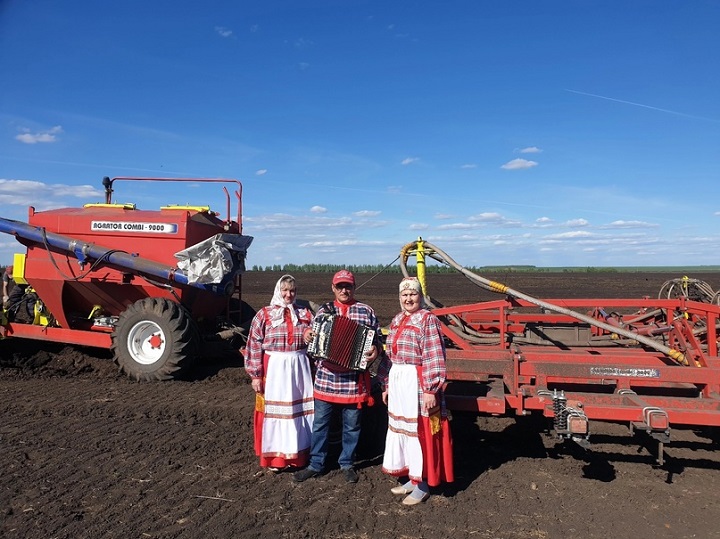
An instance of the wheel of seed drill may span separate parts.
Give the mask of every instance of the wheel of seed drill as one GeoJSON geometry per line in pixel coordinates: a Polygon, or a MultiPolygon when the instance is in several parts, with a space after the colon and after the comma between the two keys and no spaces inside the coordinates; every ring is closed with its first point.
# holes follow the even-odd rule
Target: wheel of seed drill
{"type": "Polygon", "coordinates": [[[682,296],[686,297],[691,300],[706,303],[716,303],[715,298],[717,295],[710,285],[704,281],[701,280],[684,277],[666,281],[661,287],[658,295],[658,299],[671,299],[682,296]]]}
{"type": "Polygon", "coordinates": [[[176,378],[189,369],[199,353],[199,336],[193,320],[179,304],[164,298],[145,298],[134,303],[120,315],[112,335],[112,349],[115,360],[123,371],[130,377],[139,381],[166,380],[176,378]]]}

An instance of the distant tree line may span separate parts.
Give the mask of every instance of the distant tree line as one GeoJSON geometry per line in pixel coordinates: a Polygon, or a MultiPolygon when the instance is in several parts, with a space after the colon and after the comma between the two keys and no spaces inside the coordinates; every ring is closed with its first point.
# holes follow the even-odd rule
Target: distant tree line
{"type": "MultiPolygon", "coordinates": [[[[370,274],[384,272],[401,274],[400,266],[396,265],[385,266],[381,265],[371,265],[367,264],[359,265],[308,264],[299,265],[295,264],[275,264],[271,266],[262,266],[256,265],[252,266],[251,271],[279,272],[296,273],[333,273],[342,269],[348,269],[354,273],[363,274],[370,274]]],[[[444,266],[427,266],[427,271],[435,273],[448,273],[454,270],[444,266]]]]}
{"type": "MultiPolygon", "coordinates": [[[[401,266],[394,264],[389,266],[365,264],[361,265],[308,264],[275,264],[271,266],[254,265],[249,271],[266,272],[311,273],[333,273],[341,269],[346,269],[359,274],[374,274],[382,272],[401,274],[401,266]]],[[[465,266],[465,268],[475,273],[494,273],[539,272],[554,273],[558,272],[605,273],[622,271],[617,268],[609,267],[540,267],[529,265],[519,265],[515,266],[465,266]]],[[[458,271],[448,265],[428,264],[425,271],[430,274],[439,274],[454,273],[458,271]]],[[[416,274],[416,265],[407,265],[408,271],[412,274],[416,274]]]]}

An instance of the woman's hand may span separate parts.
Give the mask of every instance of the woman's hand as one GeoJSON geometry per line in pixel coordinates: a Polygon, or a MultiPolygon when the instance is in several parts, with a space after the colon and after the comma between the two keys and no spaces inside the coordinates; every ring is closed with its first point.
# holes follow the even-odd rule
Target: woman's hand
{"type": "Polygon", "coordinates": [[[422,400],[422,410],[427,413],[430,410],[436,407],[437,403],[436,395],[429,393],[423,393],[422,400]]]}
{"type": "Polygon", "coordinates": [[[254,378],[256,379],[252,379],[251,384],[253,390],[257,393],[262,393],[263,391],[263,386],[262,379],[258,378],[254,378]]]}
{"type": "Polygon", "coordinates": [[[312,329],[309,328],[304,331],[303,335],[303,339],[306,344],[310,343],[314,335],[312,329]]]}
{"type": "Polygon", "coordinates": [[[383,403],[387,406],[388,400],[388,391],[386,388],[382,393],[382,399],[383,403]]]}

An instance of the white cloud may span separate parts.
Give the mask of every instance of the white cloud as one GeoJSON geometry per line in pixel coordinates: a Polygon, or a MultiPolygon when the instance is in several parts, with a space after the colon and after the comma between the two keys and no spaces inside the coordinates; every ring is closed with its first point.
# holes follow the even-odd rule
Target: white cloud
{"type": "Polygon", "coordinates": [[[437,230],[463,230],[498,227],[509,228],[507,227],[517,228],[521,228],[525,226],[522,222],[506,218],[500,214],[492,212],[486,212],[468,217],[467,222],[460,222],[438,225],[437,230]]]}
{"type": "Polygon", "coordinates": [[[353,214],[354,216],[359,217],[374,217],[378,215],[380,215],[381,211],[365,210],[360,210],[362,211],[354,212],[353,214]]]}
{"type": "Polygon", "coordinates": [[[222,37],[227,38],[231,37],[233,33],[232,30],[222,26],[215,26],[215,31],[222,37]]]}
{"type": "Polygon", "coordinates": [[[477,226],[471,224],[465,223],[449,223],[451,224],[446,224],[438,226],[438,230],[461,230],[477,228],[477,226]]]}
{"type": "Polygon", "coordinates": [[[266,235],[271,235],[277,234],[284,242],[286,238],[292,238],[296,242],[313,237],[342,234],[347,235],[354,232],[363,233],[370,229],[382,228],[388,225],[388,221],[376,220],[358,219],[346,216],[330,217],[319,215],[328,211],[324,208],[316,205],[311,211],[317,215],[310,217],[306,215],[293,215],[285,213],[264,214],[257,216],[244,215],[244,222],[250,235],[257,234],[261,231],[266,235]]]}
{"type": "Polygon", "coordinates": [[[452,215],[448,214],[444,214],[438,213],[434,215],[434,218],[438,220],[443,220],[452,218],[452,215]]]}
{"type": "Polygon", "coordinates": [[[419,159],[418,157],[408,157],[404,159],[403,159],[401,163],[403,165],[408,165],[416,162],[420,160],[419,159]]]}
{"type": "Polygon", "coordinates": [[[518,221],[511,220],[506,218],[500,214],[493,212],[484,212],[467,218],[471,222],[502,226],[522,226],[522,224],[518,221]]]}
{"type": "Polygon", "coordinates": [[[516,159],[512,160],[505,164],[501,166],[502,169],[509,170],[515,170],[528,169],[537,166],[538,164],[537,162],[519,158],[516,159]]]}
{"type": "Polygon", "coordinates": [[[594,236],[593,234],[587,231],[571,231],[550,235],[545,238],[548,240],[557,240],[570,239],[589,238],[594,236]]]}
{"type": "Polygon", "coordinates": [[[63,184],[47,184],[42,182],[27,180],[14,180],[0,179],[0,205],[5,206],[15,205],[20,206],[33,206],[39,210],[44,210],[61,207],[68,204],[62,198],[71,198],[94,199],[99,202],[104,199],[104,192],[89,185],[72,186],[63,184]]]}
{"type": "Polygon", "coordinates": [[[22,129],[23,132],[15,137],[17,140],[26,144],[47,143],[56,142],[58,134],[62,133],[63,131],[61,126],[55,126],[48,130],[32,133],[26,128],[22,129]]]}
{"type": "Polygon", "coordinates": [[[268,170],[266,169],[260,169],[255,172],[255,175],[259,176],[263,176],[263,175],[267,174],[268,170]]]}
{"type": "Polygon", "coordinates": [[[519,152],[524,154],[529,153],[540,153],[543,151],[539,148],[534,146],[530,147],[527,147],[519,150],[519,152]]]}
{"type": "Polygon", "coordinates": [[[564,222],[560,223],[553,219],[545,216],[535,219],[534,225],[532,225],[536,228],[563,227],[569,228],[586,227],[590,226],[590,222],[588,220],[581,218],[571,219],[564,222]]]}
{"type": "Polygon", "coordinates": [[[387,242],[375,240],[342,239],[344,240],[329,240],[301,243],[299,247],[337,247],[360,246],[378,246],[387,245],[387,242]]]}
{"type": "Polygon", "coordinates": [[[497,213],[493,212],[485,212],[469,217],[470,222],[471,221],[494,222],[498,222],[503,219],[501,215],[497,213]]]}
{"type": "Polygon", "coordinates": [[[586,220],[581,218],[576,218],[578,219],[573,219],[569,220],[564,223],[564,226],[573,227],[582,227],[589,226],[590,222],[586,220]]]}
{"type": "Polygon", "coordinates": [[[430,227],[426,224],[419,223],[417,224],[411,224],[409,228],[411,230],[426,230],[430,227]]]}
{"type": "Polygon", "coordinates": [[[468,163],[469,164],[464,164],[459,168],[464,169],[473,169],[477,168],[477,165],[468,163]]]}
{"type": "Polygon", "coordinates": [[[621,228],[625,229],[630,228],[646,228],[651,227],[655,228],[660,225],[641,221],[635,221],[617,220],[606,225],[601,228],[621,228]]]}
{"type": "MultiPolygon", "coordinates": [[[[282,213],[276,213],[272,214],[266,214],[256,217],[245,215],[244,220],[247,225],[257,231],[260,230],[268,232],[277,231],[286,234],[297,235],[303,233],[307,235],[314,233],[321,233],[326,230],[353,226],[354,224],[353,220],[348,217],[331,218],[325,217],[316,217],[310,220],[305,216],[299,216],[282,213]]],[[[323,213],[328,210],[319,206],[314,206],[318,210],[313,210],[313,213],[323,213]]]]}
{"type": "Polygon", "coordinates": [[[440,236],[436,235],[426,239],[436,244],[447,243],[473,242],[477,241],[478,237],[473,235],[467,234],[454,234],[451,236],[440,236]]]}

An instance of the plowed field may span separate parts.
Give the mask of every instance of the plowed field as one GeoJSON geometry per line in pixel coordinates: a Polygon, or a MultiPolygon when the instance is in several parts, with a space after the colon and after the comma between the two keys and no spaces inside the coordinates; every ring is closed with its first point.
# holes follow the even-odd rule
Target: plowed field
{"type": "MultiPolygon", "coordinates": [[[[366,414],[358,464],[360,483],[347,485],[336,468],[320,478],[295,485],[288,474],[261,471],[251,445],[253,394],[239,355],[206,359],[187,382],[135,383],[118,373],[106,351],[12,339],[0,343],[0,536],[7,538],[231,538],[235,537],[340,538],[434,538],[465,537],[493,539],[596,538],[720,538],[720,451],[708,432],[674,429],[663,467],[656,466],[654,457],[620,424],[594,424],[589,452],[572,443],[559,444],[541,433],[534,418],[488,417],[457,413],[452,418],[457,482],[434,492],[427,503],[409,509],[389,492],[395,482],[380,472],[383,410],[377,406],[366,414]]],[[[486,276],[540,298],[656,296],[662,282],[675,276],[655,273],[569,274],[514,274],[486,276]]],[[[383,325],[397,312],[397,274],[359,277],[358,298],[374,306],[383,325]]],[[[431,276],[431,295],[447,306],[493,298],[460,276],[431,276]]],[[[244,300],[257,308],[268,303],[278,274],[249,272],[244,279],[244,300]]],[[[298,274],[299,297],[319,303],[330,298],[329,275],[298,274]]],[[[718,287],[720,274],[693,275],[718,287]]]]}

